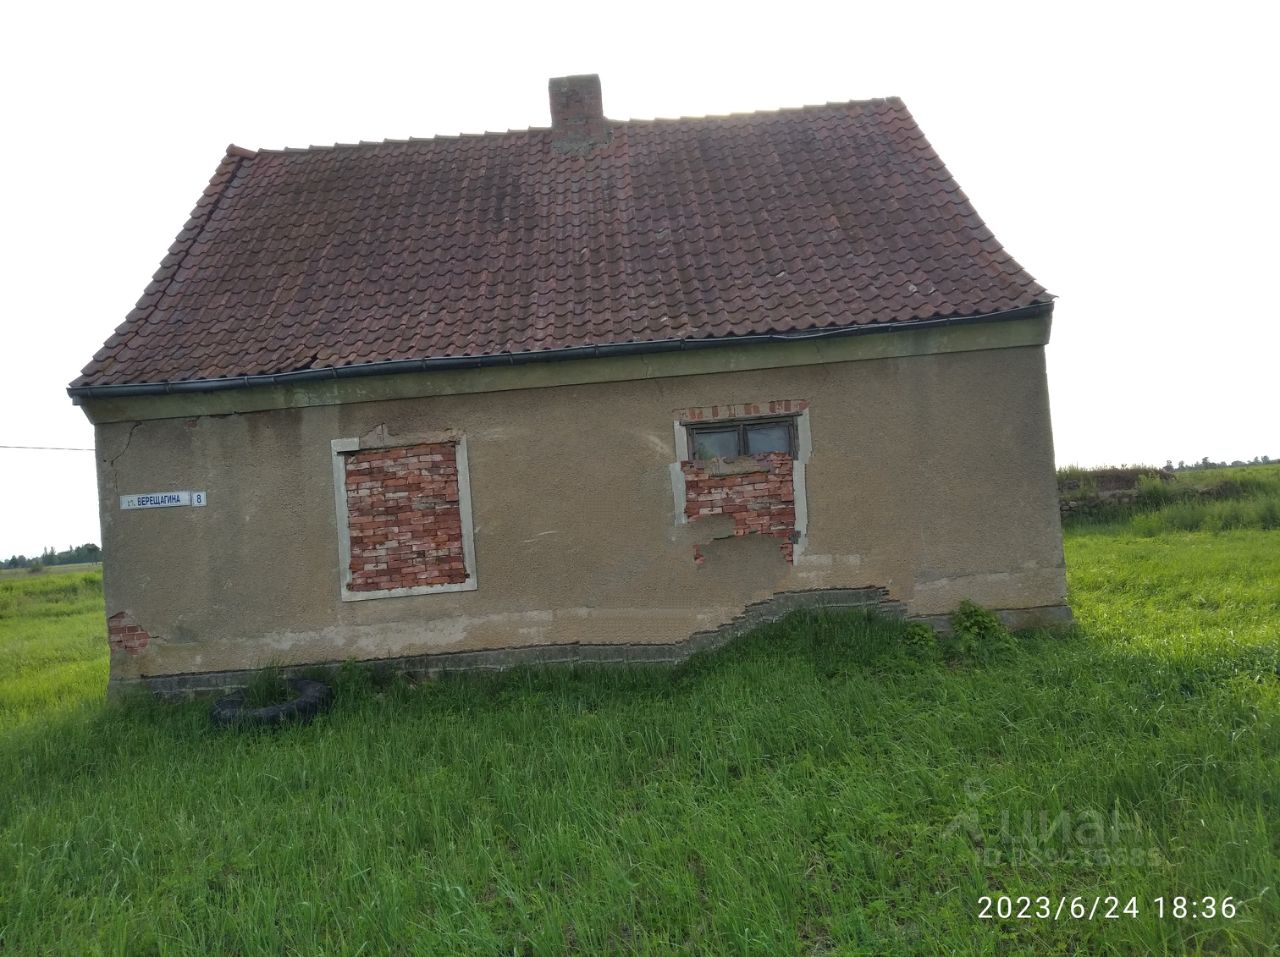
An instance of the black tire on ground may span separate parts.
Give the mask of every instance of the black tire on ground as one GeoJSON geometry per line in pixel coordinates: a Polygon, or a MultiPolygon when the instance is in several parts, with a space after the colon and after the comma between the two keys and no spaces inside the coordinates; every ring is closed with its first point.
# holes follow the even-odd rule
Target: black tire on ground
{"type": "Polygon", "coordinates": [[[302,678],[287,678],[286,683],[292,690],[295,696],[284,702],[260,708],[249,708],[245,706],[243,693],[234,694],[218,700],[212,708],[211,717],[214,724],[220,727],[273,727],[292,722],[307,723],[319,713],[328,709],[332,702],[332,692],[329,686],[321,682],[302,678]]]}

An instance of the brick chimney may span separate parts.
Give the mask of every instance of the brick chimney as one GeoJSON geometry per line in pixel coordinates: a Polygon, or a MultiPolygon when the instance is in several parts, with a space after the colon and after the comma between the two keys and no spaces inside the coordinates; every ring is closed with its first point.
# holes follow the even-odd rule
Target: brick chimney
{"type": "Polygon", "coordinates": [[[550,78],[549,88],[553,138],[553,147],[559,151],[571,153],[588,153],[594,148],[608,143],[611,137],[603,112],[600,78],[595,74],[550,78]]]}

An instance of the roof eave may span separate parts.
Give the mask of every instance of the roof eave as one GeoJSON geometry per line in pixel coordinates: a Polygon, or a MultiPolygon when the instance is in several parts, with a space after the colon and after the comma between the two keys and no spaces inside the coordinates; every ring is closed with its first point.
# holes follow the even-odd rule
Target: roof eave
{"type": "Polygon", "coordinates": [[[619,343],[514,353],[382,361],[364,364],[222,378],[108,385],[68,386],[67,391],[74,404],[81,404],[81,400],[212,392],[337,379],[420,372],[551,362],[780,342],[834,338],[983,322],[998,322],[1052,315],[1053,302],[1049,300],[1001,312],[882,323],[871,323],[792,333],[778,333],[698,339],[674,339],[619,343]]]}

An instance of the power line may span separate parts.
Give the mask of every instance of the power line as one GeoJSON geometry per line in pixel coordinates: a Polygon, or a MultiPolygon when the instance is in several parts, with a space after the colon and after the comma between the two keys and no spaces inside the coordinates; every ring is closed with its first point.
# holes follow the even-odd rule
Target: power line
{"type": "Polygon", "coordinates": [[[15,445],[0,445],[0,449],[33,450],[49,450],[72,451],[96,451],[92,448],[72,447],[55,447],[37,446],[15,445]]]}

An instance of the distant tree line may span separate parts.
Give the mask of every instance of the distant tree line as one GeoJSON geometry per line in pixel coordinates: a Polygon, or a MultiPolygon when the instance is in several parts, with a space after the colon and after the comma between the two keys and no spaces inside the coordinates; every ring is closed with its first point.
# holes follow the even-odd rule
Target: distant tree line
{"type": "Polygon", "coordinates": [[[38,568],[59,565],[100,562],[102,558],[102,550],[98,544],[88,543],[72,547],[64,551],[57,551],[49,546],[40,556],[29,558],[24,555],[14,555],[0,563],[0,567],[7,569],[38,568]]]}
{"type": "Polygon", "coordinates": [[[1193,462],[1189,464],[1180,459],[1175,466],[1172,460],[1167,460],[1165,468],[1176,471],[1216,468],[1239,467],[1250,465],[1267,465],[1280,462],[1280,460],[1273,459],[1268,456],[1255,456],[1251,461],[1236,460],[1229,462],[1213,462],[1207,456],[1198,462],[1193,462]]]}

